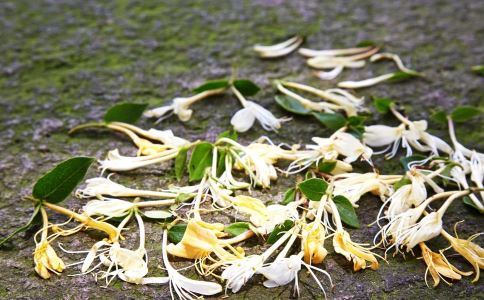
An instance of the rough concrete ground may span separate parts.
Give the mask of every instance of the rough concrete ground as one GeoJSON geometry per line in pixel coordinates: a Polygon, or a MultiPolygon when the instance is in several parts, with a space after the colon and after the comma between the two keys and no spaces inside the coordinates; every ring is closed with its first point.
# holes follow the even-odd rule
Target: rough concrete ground
{"type": "MultiPolygon", "coordinates": [[[[378,86],[360,91],[358,95],[391,97],[401,102],[413,119],[425,118],[438,108],[448,109],[463,104],[483,107],[483,79],[469,72],[470,66],[484,63],[484,22],[484,3],[480,1],[305,1],[166,1],[162,3],[139,1],[120,1],[101,3],[94,1],[1,1],[0,6],[0,164],[0,204],[1,234],[5,234],[27,221],[32,208],[21,198],[29,193],[37,177],[60,161],[74,155],[91,155],[101,159],[109,149],[117,147],[124,153],[134,153],[127,139],[108,132],[88,132],[70,137],[65,132],[74,125],[99,119],[107,108],[121,101],[146,102],[153,106],[178,96],[188,95],[191,89],[206,80],[230,76],[235,68],[239,77],[250,78],[264,88],[255,99],[279,116],[287,115],[273,101],[274,91],[270,83],[273,78],[288,78],[321,87],[332,87],[336,82],[323,83],[314,78],[301,57],[294,55],[281,60],[261,61],[254,56],[250,46],[256,43],[270,43],[302,30],[308,34],[307,47],[318,48],[349,47],[362,40],[369,39],[384,43],[387,51],[398,53],[410,67],[423,71],[428,79],[378,86]]],[[[90,276],[66,276],[78,273],[75,266],[61,276],[46,281],[38,278],[33,270],[32,253],[34,245],[31,233],[13,238],[10,248],[0,251],[1,270],[0,299],[38,299],[169,298],[168,286],[138,286],[118,282],[105,289],[90,276]]],[[[350,264],[341,256],[329,255],[323,266],[332,276],[336,287],[327,291],[331,299],[484,298],[483,278],[474,285],[466,278],[450,287],[443,283],[436,289],[426,288],[423,278],[426,265],[414,258],[392,258],[377,271],[352,272],[350,264]]],[[[162,123],[158,128],[171,128],[178,136],[213,140],[218,133],[228,128],[230,117],[240,107],[229,95],[195,105],[194,117],[184,125],[174,119],[162,123]]],[[[330,132],[314,121],[304,118],[296,118],[277,133],[268,135],[277,142],[308,142],[313,135],[327,136],[330,132]]],[[[164,168],[140,170],[130,175],[120,175],[115,178],[126,183],[135,181],[138,187],[159,187],[173,181],[174,173],[168,164],[164,168]]],[[[459,231],[463,238],[483,230],[483,218],[458,203],[451,207],[445,220],[448,230],[457,221],[466,219],[459,231]]],[[[261,285],[262,279],[257,277],[233,299],[290,298],[290,287],[268,290],[261,285]]],[[[161,275],[161,239],[159,225],[149,224],[147,231],[150,264],[153,275],[161,275]]],[[[482,118],[458,127],[457,134],[467,146],[483,150],[482,118]]],[[[391,63],[380,63],[356,71],[345,71],[339,80],[365,78],[392,69],[391,63]]],[[[358,210],[360,221],[367,225],[374,220],[380,202],[368,196],[358,210]]],[[[319,288],[301,271],[301,299],[322,298],[319,288]]],[[[97,237],[79,233],[74,239],[61,240],[68,249],[86,249],[97,237]]],[[[265,198],[276,202],[291,183],[291,179],[281,179],[265,198]]],[[[357,241],[370,242],[377,228],[364,228],[350,232],[357,241]]],[[[378,162],[383,173],[402,172],[397,162],[378,162]]],[[[246,142],[266,133],[258,128],[240,137],[246,142]]],[[[445,130],[430,122],[432,132],[446,138],[445,130]]],[[[472,269],[464,261],[457,257],[452,259],[461,269],[472,269]]],[[[435,249],[446,247],[445,241],[437,240],[428,244],[435,249]]],[[[72,208],[80,208],[80,201],[72,198],[65,203],[72,208]]],[[[150,120],[142,120],[141,127],[153,126],[150,120]]],[[[62,217],[52,215],[53,221],[63,221],[62,217]]],[[[376,114],[369,122],[382,118],[376,114]]],[[[391,123],[392,119],[384,118],[383,122],[391,123]]],[[[93,167],[89,175],[97,174],[93,167]]]]}

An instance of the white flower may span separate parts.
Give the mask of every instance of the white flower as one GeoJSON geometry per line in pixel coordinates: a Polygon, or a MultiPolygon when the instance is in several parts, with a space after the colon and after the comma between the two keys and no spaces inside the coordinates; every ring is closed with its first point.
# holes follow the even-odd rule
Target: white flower
{"type": "Polygon", "coordinates": [[[340,49],[317,50],[314,50],[306,48],[300,48],[298,52],[302,55],[306,57],[325,56],[336,56],[349,55],[361,53],[366,52],[372,49],[374,47],[372,46],[368,46],[364,47],[359,47],[340,49]]]}
{"type": "Polygon", "coordinates": [[[261,274],[268,279],[263,283],[265,287],[272,288],[285,285],[292,282],[295,278],[297,282],[297,275],[301,268],[302,261],[300,255],[292,255],[286,258],[281,258],[266,266],[262,267],[258,269],[257,273],[261,274]]]}
{"type": "Polygon", "coordinates": [[[287,119],[278,119],[268,110],[256,103],[251,101],[246,101],[243,109],[239,110],[231,119],[231,123],[235,130],[239,132],[245,132],[250,129],[253,125],[256,119],[257,119],[263,128],[268,131],[276,131],[281,128],[281,123],[287,121],[287,119]]]}
{"type": "Polygon", "coordinates": [[[167,192],[161,191],[139,190],[126,187],[120,184],[116,183],[112,181],[108,178],[101,177],[97,177],[86,180],[87,186],[83,189],[78,189],[76,192],[76,196],[80,198],[89,198],[96,197],[100,199],[106,199],[102,195],[107,195],[117,197],[142,197],[165,198],[175,198],[179,193],[168,191],[167,192]]]}
{"type": "Polygon", "coordinates": [[[401,71],[408,74],[414,74],[412,75],[422,76],[421,74],[404,66],[403,63],[398,55],[390,53],[377,53],[379,54],[372,55],[369,60],[372,62],[376,62],[376,61],[384,59],[388,59],[393,60],[399,69],[401,71]]]}
{"type": "Polygon", "coordinates": [[[289,54],[299,47],[305,39],[299,36],[295,36],[285,41],[274,45],[269,46],[255,45],[252,49],[262,58],[272,58],[281,57],[289,54]]]}
{"type": "Polygon", "coordinates": [[[363,195],[369,192],[376,195],[379,195],[381,199],[384,199],[387,194],[389,194],[391,189],[390,186],[380,179],[378,174],[374,173],[359,174],[355,173],[353,176],[349,176],[344,179],[334,181],[334,188],[333,195],[342,195],[346,197],[353,205],[357,206],[356,203],[363,195]]]}
{"type": "Polygon", "coordinates": [[[315,75],[322,80],[332,80],[336,78],[344,69],[344,65],[340,65],[338,66],[337,66],[330,71],[319,71],[315,72],[315,75]]]}
{"type": "Polygon", "coordinates": [[[297,203],[292,202],[287,205],[275,204],[267,206],[266,212],[266,216],[254,214],[250,217],[251,223],[258,227],[256,228],[260,234],[268,234],[274,230],[275,226],[284,223],[287,219],[294,220],[299,219],[299,214],[297,210],[297,203]]]}
{"type": "Polygon", "coordinates": [[[334,140],[333,145],[334,149],[341,155],[346,156],[345,162],[349,163],[353,162],[361,156],[366,160],[369,161],[371,157],[372,153],[371,148],[364,146],[357,138],[350,134],[345,132],[339,131],[332,135],[331,138],[334,140]]]}
{"type": "Polygon", "coordinates": [[[400,246],[406,245],[407,251],[409,251],[419,243],[427,241],[437,236],[441,233],[442,229],[442,220],[441,215],[437,212],[431,212],[416,224],[412,226],[403,232],[401,236],[397,237],[396,244],[397,246],[402,245],[400,246]]]}
{"type": "Polygon", "coordinates": [[[356,89],[360,88],[369,87],[388,80],[394,77],[395,73],[390,73],[367,79],[359,81],[345,81],[339,82],[337,86],[341,88],[356,89]]]}
{"type": "Polygon", "coordinates": [[[254,255],[233,261],[228,262],[229,266],[225,268],[221,275],[221,279],[227,280],[226,288],[231,289],[234,293],[238,292],[243,285],[263,266],[264,261],[262,255],[254,255]]]}
{"type": "Polygon", "coordinates": [[[159,130],[151,128],[147,132],[147,136],[152,139],[157,140],[161,142],[165,145],[169,146],[173,148],[178,148],[186,145],[190,143],[189,141],[182,138],[178,137],[173,134],[172,130],[159,130]]]}
{"type": "Polygon", "coordinates": [[[170,263],[168,257],[167,250],[167,238],[168,234],[167,230],[164,230],[163,237],[162,254],[163,252],[163,261],[168,275],[170,287],[170,292],[173,299],[174,297],[173,290],[180,299],[193,299],[199,298],[197,294],[209,296],[214,295],[222,291],[222,286],[217,283],[199,280],[194,280],[186,277],[180,274],[170,263]]]}
{"type": "Polygon", "coordinates": [[[100,166],[99,168],[103,170],[120,171],[128,171],[165,161],[173,159],[178,155],[178,149],[173,149],[158,153],[150,155],[138,157],[129,157],[120,155],[118,150],[116,149],[108,152],[107,159],[99,161],[100,166]]]}
{"type": "Polygon", "coordinates": [[[365,144],[374,147],[381,147],[389,145],[394,143],[398,141],[402,137],[403,131],[405,127],[404,124],[397,127],[392,127],[384,125],[377,125],[365,126],[365,131],[363,135],[363,140],[365,144]]]}
{"type": "Polygon", "coordinates": [[[111,199],[107,200],[90,200],[87,204],[83,206],[83,211],[89,216],[99,215],[98,216],[118,217],[126,215],[131,209],[135,207],[135,204],[127,201],[116,199],[111,199]]]}

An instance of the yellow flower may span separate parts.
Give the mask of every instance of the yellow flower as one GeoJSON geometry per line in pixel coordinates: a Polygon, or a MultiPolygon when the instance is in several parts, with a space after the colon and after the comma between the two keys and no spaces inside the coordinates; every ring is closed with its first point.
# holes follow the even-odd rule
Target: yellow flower
{"type": "MultiPolygon", "coordinates": [[[[217,223],[213,224],[206,223],[200,220],[191,219],[188,223],[183,239],[175,245],[170,243],[167,247],[167,252],[175,256],[191,259],[202,259],[208,257],[213,252],[220,258],[223,260],[227,260],[235,258],[237,257],[222,248],[225,246],[218,238],[222,233],[224,226],[225,225],[217,223]]],[[[241,253],[236,253],[237,255],[241,253]]]]}
{"type": "Polygon", "coordinates": [[[324,247],[324,242],[326,233],[325,229],[319,221],[315,221],[304,226],[302,232],[302,246],[304,253],[304,261],[309,264],[318,264],[322,262],[326,256],[328,252],[324,247]]]}
{"type": "Polygon", "coordinates": [[[427,285],[427,275],[429,271],[433,279],[434,283],[433,287],[436,287],[440,282],[441,277],[446,283],[450,285],[443,277],[459,280],[461,279],[461,274],[467,276],[473,273],[471,272],[462,272],[449,263],[445,256],[441,253],[437,253],[432,251],[423,242],[419,244],[422,251],[422,256],[424,260],[427,265],[427,269],[425,275],[425,281],[427,285]]]}
{"type": "Polygon", "coordinates": [[[374,270],[378,269],[379,265],[377,260],[375,256],[372,252],[365,248],[360,244],[354,243],[347,232],[343,230],[339,230],[334,233],[333,239],[333,245],[336,252],[345,256],[348,261],[353,261],[354,266],[353,269],[355,271],[366,268],[366,263],[367,261],[371,263],[370,267],[374,270]]]}
{"type": "Polygon", "coordinates": [[[34,256],[35,270],[42,278],[47,279],[51,276],[49,271],[56,273],[61,272],[65,269],[65,265],[61,259],[57,255],[54,249],[50,245],[47,240],[43,240],[37,244],[34,252],[34,256]]]}
{"type": "Polygon", "coordinates": [[[478,282],[480,275],[480,269],[484,269],[484,249],[478,245],[472,242],[476,238],[481,234],[475,234],[467,239],[459,239],[456,232],[456,237],[451,236],[446,231],[442,231],[443,236],[451,243],[451,247],[457,252],[465,258],[475,269],[476,275],[472,282],[478,282]]]}

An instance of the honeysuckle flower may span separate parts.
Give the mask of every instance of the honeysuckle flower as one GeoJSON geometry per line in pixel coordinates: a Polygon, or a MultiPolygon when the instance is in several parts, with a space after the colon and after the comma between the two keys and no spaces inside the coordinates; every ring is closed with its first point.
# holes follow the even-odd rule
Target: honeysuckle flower
{"type": "Polygon", "coordinates": [[[408,156],[412,155],[412,148],[413,148],[421,152],[430,152],[434,155],[439,155],[439,151],[450,155],[453,152],[451,147],[441,139],[426,132],[427,128],[427,121],[423,120],[417,121],[411,121],[402,115],[391,105],[390,109],[392,112],[402,123],[396,127],[392,127],[384,125],[378,125],[366,126],[363,136],[364,143],[372,147],[381,147],[388,146],[384,150],[374,153],[378,154],[384,153],[391,149],[390,153],[385,156],[386,159],[390,159],[395,156],[401,143],[403,148],[406,148],[407,152],[406,155],[408,156]]]}
{"type": "Polygon", "coordinates": [[[369,250],[362,246],[364,245],[353,242],[347,232],[343,230],[339,230],[334,233],[333,238],[333,245],[336,253],[342,254],[349,261],[353,261],[353,270],[358,271],[367,267],[367,262],[370,263],[370,267],[374,270],[378,269],[379,264],[374,254],[369,250]]]}
{"type": "Polygon", "coordinates": [[[38,232],[35,237],[35,241],[36,245],[34,253],[34,258],[35,270],[39,276],[45,279],[49,279],[51,276],[50,271],[57,274],[63,271],[66,267],[63,261],[58,256],[55,251],[50,244],[48,237],[48,229],[49,227],[47,214],[44,208],[40,206],[40,210],[43,223],[42,229],[38,232]],[[41,237],[39,243],[36,239],[38,233],[40,233],[41,237]]]}
{"type": "Polygon", "coordinates": [[[448,118],[449,135],[451,140],[454,147],[454,153],[453,153],[456,157],[460,157],[459,162],[465,161],[465,157],[470,159],[473,155],[482,162],[484,161],[484,154],[468,149],[458,142],[455,132],[453,121],[450,115],[448,118]]]}
{"type": "Polygon", "coordinates": [[[317,111],[322,111],[332,113],[339,110],[343,110],[348,116],[353,116],[357,115],[357,112],[363,110],[362,106],[364,98],[358,98],[348,92],[341,89],[334,89],[322,90],[306,85],[294,82],[282,81],[278,81],[276,84],[277,89],[282,93],[299,102],[301,105],[310,110],[317,111]],[[312,94],[324,101],[321,102],[314,102],[301,96],[286,88],[287,87],[292,88],[312,94]]]}
{"type": "Polygon", "coordinates": [[[407,252],[408,252],[419,243],[427,241],[439,235],[442,230],[442,216],[437,212],[432,212],[422,218],[419,222],[408,228],[399,236],[397,238],[395,242],[396,246],[406,246],[407,252]]]}
{"type": "Polygon", "coordinates": [[[298,203],[292,202],[287,205],[273,204],[266,207],[265,211],[261,211],[261,213],[257,213],[251,214],[250,220],[252,224],[257,227],[257,231],[261,234],[268,234],[273,231],[276,226],[283,223],[287,220],[296,220],[299,218],[299,214],[297,210],[298,203]]]}
{"type": "Polygon", "coordinates": [[[136,207],[134,203],[118,199],[111,199],[107,200],[90,200],[87,204],[83,206],[83,210],[86,215],[91,216],[95,216],[120,217],[126,215],[131,210],[136,207]]]}
{"type": "Polygon", "coordinates": [[[292,255],[286,258],[284,257],[258,269],[257,272],[268,279],[263,283],[266,288],[272,288],[286,285],[294,280],[298,281],[297,275],[301,268],[302,263],[300,255],[292,255]]]}
{"type": "MultiPolygon", "coordinates": [[[[379,48],[375,47],[369,49],[364,52],[353,54],[355,55],[343,56],[338,56],[342,54],[342,53],[330,55],[328,51],[326,54],[319,52],[320,55],[314,56],[307,60],[307,64],[311,67],[318,69],[330,69],[335,68],[340,66],[352,68],[357,68],[364,67],[365,63],[364,59],[374,54],[379,51],[379,48]]],[[[316,52],[312,52],[312,53],[302,50],[307,54],[319,54],[316,52]]],[[[337,53],[335,50],[331,53],[337,53]]]]}
{"type": "Polygon", "coordinates": [[[193,112],[189,107],[194,103],[210,96],[221,94],[227,89],[221,88],[219,89],[207,90],[190,97],[178,97],[172,100],[172,104],[149,110],[144,113],[144,116],[150,118],[158,118],[157,123],[167,118],[172,114],[176,114],[181,121],[184,122],[188,121],[191,117],[193,112]]]}
{"type": "Polygon", "coordinates": [[[419,243],[422,253],[422,257],[426,263],[427,267],[425,275],[425,281],[428,287],[427,276],[429,272],[434,282],[433,287],[435,287],[439,284],[441,279],[446,283],[450,285],[450,283],[446,281],[444,277],[456,280],[460,280],[462,277],[461,275],[469,276],[473,272],[462,272],[452,265],[449,262],[442,252],[438,253],[434,252],[429,248],[423,243],[419,243]]]}
{"type": "Polygon", "coordinates": [[[372,149],[364,145],[356,138],[350,134],[342,131],[338,131],[328,138],[313,137],[312,140],[317,144],[306,145],[306,150],[298,151],[295,155],[297,158],[291,163],[285,173],[292,174],[297,173],[309,167],[315,163],[326,161],[336,161],[336,168],[330,173],[336,174],[353,171],[350,163],[355,161],[360,157],[371,163],[372,149]],[[340,156],[344,156],[343,162],[336,159],[340,156]]]}
{"type": "Polygon", "coordinates": [[[472,241],[483,233],[474,234],[467,239],[460,239],[455,231],[455,238],[449,234],[444,230],[442,230],[442,234],[450,243],[452,248],[467,260],[474,268],[476,275],[472,281],[473,282],[478,282],[480,275],[480,269],[484,269],[484,249],[472,241]]]}
{"type": "Polygon", "coordinates": [[[101,177],[97,177],[86,180],[86,187],[83,189],[78,189],[76,192],[76,196],[79,198],[90,198],[95,197],[99,199],[105,199],[104,195],[105,196],[122,197],[136,197],[159,198],[176,198],[179,193],[170,191],[161,191],[141,190],[129,188],[124,186],[109,179],[109,175],[108,178],[101,177]]]}
{"type": "Polygon", "coordinates": [[[180,299],[188,299],[199,298],[198,295],[204,295],[208,296],[217,294],[222,291],[222,286],[217,283],[199,280],[190,279],[182,275],[173,267],[169,261],[167,249],[168,249],[167,240],[168,232],[165,228],[163,235],[163,243],[162,248],[163,260],[168,276],[170,287],[170,292],[173,299],[174,297],[173,290],[180,299]]]}
{"type": "Polygon", "coordinates": [[[289,238],[294,234],[295,229],[293,228],[280,237],[271,247],[259,255],[252,255],[235,260],[228,261],[224,264],[225,268],[221,275],[221,279],[227,280],[226,289],[231,289],[234,293],[238,292],[243,285],[255,274],[263,267],[264,263],[272,254],[275,251],[289,238]]]}
{"type": "Polygon", "coordinates": [[[370,192],[375,195],[378,195],[383,201],[392,191],[390,184],[398,181],[400,176],[390,176],[380,175],[376,173],[367,173],[363,174],[353,173],[345,174],[334,181],[334,186],[333,195],[340,195],[345,196],[355,207],[359,206],[356,203],[363,195],[370,192]]]}
{"type": "Polygon", "coordinates": [[[320,264],[325,258],[328,252],[324,247],[324,242],[326,238],[326,229],[317,218],[311,223],[303,225],[301,235],[302,236],[301,240],[302,248],[304,256],[304,261],[308,264],[320,264]]]}
{"type": "Polygon", "coordinates": [[[217,257],[223,261],[233,260],[243,256],[243,253],[241,253],[229,245],[218,239],[218,236],[222,235],[224,225],[219,223],[211,224],[198,220],[193,219],[188,222],[185,233],[181,241],[175,245],[176,244],[169,244],[165,250],[172,255],[192,259],[202,259],[207,258],[210,254],[214,253],[217,257]],[[224,247],[228,247],[233,253],[228,252],[224,247]]]}
{"type": "Polygon", "coordinates": [[[234,114],[231,120],[231,124],[234,128],[235,131],[241,132],[245,132],[249,130],[253,125],[256,119],[260,123],[264,130],[271,131],[276,131],[280,128],[282,123],[291,120],[290,118],[276,118],[270,111],[258,104],[252,101],[246,100],[244,96],[234,87],[231,88],[239,100],[243,107],[243,108],[234,114]]]}
{"type": "Polygon", "coordinates": [[[394,61],[397,66],[399,70],[405,73],[410,74],[417,76],[424,76],[420,73],[405,67],[402,61],[398,55],[390,53],[378,53],[373,55],[369,58],[370,62],[374,62],[385,59],[389,59],[394,61]]]}
{"type": "Polygon", "coordinates": [[[300,54],[306,57],[325,56],[340,56],[356,54],[366,52],[372,49],[374,47],[372,46],[367,46],[365,47],[359,47],[340,49],[315,50],[306,48],[301,48],[298,50],[299,54],[300,54]]]}
{"type": "Polygon", "coordinates": [[[254,185],[259,185],[265,188],[270,186],[270,181],[277,179],[277,175],[275,167],[265,159],[259,156],[257,152],[230,139],[222,138],[217,141],[216,145],[220,145],[225,144],[229,146],[229,150],[228,154],[234,158],[234,168],[245,171],[248,174],[251,181],[254,185]]]}
{"type": "Polygon", "coordinates": [[[107,159],[99,161],[99,168],[103,170],[120,171],[128,171],[143,167],[173,159],[178,155],[178,149],[172,149],[162,152],[150,155],[139,157],[129,157],[120,155],[118,149],[116,149],[108,152],[107,159]]]}
{"type": "Polygon", "coordinates": [[[162,143],[165,148],[177,148],[186,145],[190,143],[189,141],[182,138],[178,137],[173,134],[172,130],[160,130],[152,128],[148,130],[145,130],[131,124],[118,122],[113,122],[108,124],[108,126],[115,126],[122,127],[131,131],[137,134],[145,137],[151,140],[157,141],[162,143]]]}
{"type": "Polygon", "coordinates": [[[304,42],[304,38],[300,36],[295,36],[285,41],[271,46],[255,45],[252,49],[262,58],[275,58],[284,56],[289,54],[295,50],[304,42]]]}

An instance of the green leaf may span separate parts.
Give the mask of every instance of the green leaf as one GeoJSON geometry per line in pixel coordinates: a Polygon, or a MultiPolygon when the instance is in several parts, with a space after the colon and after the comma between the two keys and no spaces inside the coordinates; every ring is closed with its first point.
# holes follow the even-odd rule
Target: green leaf
{"type": "Polygon", "coordinates": [[[484,65],[476,65],[471,68],[473,72],[477,74],[477,75],[484,76],[484,65]]]}
{"type": "Polygon", "coordinates": [[[177,224],[173,226],[168,230],[168,238],[170,242],[175,243],[175,244],[180,242],[182,240],[186,230],[187,226],[187,224],[177,224]]]}
{"type": "Polygon", "coordinates": [[[218,135],[217,140],[222,138],[226,138],[231,139],[235,141],[237,141],[238,137],[238,135],[236,131],[234,130],[228,130],[223,132],[218,135]]]}
{"type": "Polygon", "coordinates": [[[225,160],[227,155],[227,151],[224,149],[219,149],[218,147],[217,152],[218,150],[217,163],[217,168],[216,172],[217,176],[221,176],[225,170],[225,160]]]}
{"type": "Polygon", "coordinates": [[[323,161],[319,163],[318,166],[319,171],[323,173],[329,173],[335,169],[337,162],[335,161],[323,161]]]}
{"type": "Polygon", "coordinates": [[[402,157],[400,160],[401,164],[403,167],[405,171],[409,171],[408,164],[414,161],[422,161],[426,159],[427,157],[423,155],[417,154],[415,155],[410,156],[406,157],[402,157]]]}
{"type": "Polygon", "coordinates": [[[182,203],[187,201],[188,200],[192,199],[194,197],[193,194],[181,193],[176,197],[176,200],[175,198],[176,203],[182,203]]]}
{"type": "Polygon", "coordinates": [[[267,243],[273,244],[274,243],[286,232],[291,229],[294,225],[294,222],[291,220],[287,220],[283,222],[285,223],[276,226],[269,236],[267,240],[267,243]]]}
{"type": "Polygon", "coordinates": [[[27,223],[21,227],[15,230],[7,236],[4,238],[0,240],[0,247],[6,242],[13,237],[18,234],[22,232],[26,231],[33,225],[36,218],[39,214],[41,205],[37,205],[35,208],[33,213],[31,217],[27,223]]]}
{"type": "Polygon", "coordinates": [[[431,120],[432,120],[437,123],[443,124],[447,124],[447,114],[443,111],[437,111],[431,115],[431,120]]]}
{"type": "Polygon", "coordinates": [[[362,116],[349,116],[347,120],[347,125],[353,127],[361,126],[363,125],[365,120],[366,120],[366,117],[362,116]]]}
{"type": "Polygon", "coordinates": [[[146,217],[150,219],[166,219],[172,217],[173,215],[171,212],[163,210],[152,210],[148,211],[144,211],[143,214],[146,217]]]}
{"type": "Polygon", "coordinates": [[[177,181],[180,181],[183,176],[184,173],[186,168],[187,155],[189,148],[187,147],[182,147],[179,151],[175,159],[175,173],[177,181]]]}
{"type": "Polygon", "coordinates": [[[307,115],[311,113],[311,110],[308,109],[303,106],[300,102],[293,98],[285,95],[276,95],[275,98],[277,104],[287,111],[288,111],[295,114],[303,115],[307,115]]]}
{"type": "Polygon", "coordinates": [[[395,191],[402,187],[402,186],[406,185],[411,184],[411,180],[406,176],[403,176],[399,181],[394,184],[394,187],[395,191]]]}
{"type": "Polygon", "coordinates": [[[75,157],[62,162],[53,169],[39,179],[33,187],[32,195],[39,200],[44,200],[51,203],[57,203],[63,201],[76,187],[83,179],[88,169],[95,159],[90,157],[75,157]]]}
{"type": "Polygon", "coordinates": [[[360,226],[357,215],[351,202],[345,197],[341,195],[336,195],[338,196],[333,197],[333,201],[335,204],[337,208],[342,222],[354,228],[359,228],[360,226]]]}
{"type": "Polygon", "coordinates": [[[393,75],[388,81],[394,83],[404,81],[419,76],[418,73],[411,73],[400,71],[393,73],[393,75]]]}
{"type": "Polygon", "coordinates": [[[281,203],[282,205],[286,205],[295,200],[295,196],[296,190],[295,188],[290,188],[285,192],[284,197],[281,203]]]}
{"type": "Polygon", "coordinates": [[[312,115],[318,119],[318,121],[325,125],[327,127],[331,129],[336,130],[346,125],[346,120],[344,116],[342,114],[338,113],[328,113],[316,112],[312,112],[312,115]]]}
{"type": "Polygon", "coordinates": [[[298,188],[309,200],[316,201],[320,201],[322,196],[325,194],[328,186],[327,182],[322,179],[316,178],[310,178],[298,184],[298,188]]]}
{"type": "Polygon", "coordinates": [[[484,214],[484,211],[481,211],[477,205],[473,202],[469,196],[464,196],[463,199],[463,203],[468,206],[471,207],[481,213],[484,214]]]}
{"type": "Polygon", "coordinates": [[[382,114],[387,114],[394,102],[391,99],[387,98],[383,98],[373,97],[373,103],[377,111],[382,114]]]}
{"type": "Polygon", "coordinates": [[[214,90],[218,89],[227,88],[230,84],[228,80],[224,80],[223,79],[219,80],[214,80],[208,81],[194,89],[193,91],[196,93],[199,93],[210,90],[214,90]]]}
{"type": "Polygon", "coordinates": [[[460,106],[453,110],[452,114],[451,112],[451,117],[454,122],[464,122],[472,118],[481,114],[481,111],[477,108],[470,106],[460,106]]]}
{"type": "Polygon", "coordinates": [[[122,122],[132,124],[136,123],[142,115],[148,104],[123,103],[114,106],[109,109],[106,113],[104,117],[104,121],[108,123],[111,122],[122,122]]]}
{"type": "Polygon", "coordinates": [[[260,89],[256,84],[249,80],[241,79],[239,80],[234,80],[233,85],[243,96],[247,96],[246,97],[255,95],[260,89]]]}
{"type": "Polygon", "coordinates": [[[237,223],[233,223],[227,226],[225,226],[224,231],[225,232],[229,234],[233,237],[233,236],[237,236],[249,230],[249,226],[250,224],[246,222],[235,222],[237,223]]]}
{"type": "Polygon", "coordinates": [[[206,168],[211,166],[212,162],[212,156],[213,144],[206,142],[204,142],[197,145],[194,149],[191,156],[189,163],[189,181],[195,181],[200,180],[203,178],[206,168]]]}

